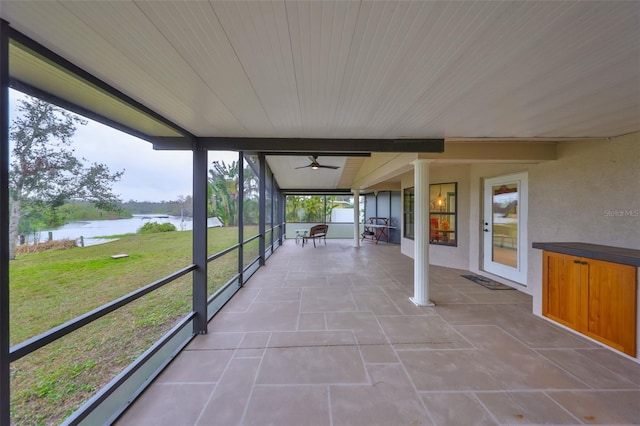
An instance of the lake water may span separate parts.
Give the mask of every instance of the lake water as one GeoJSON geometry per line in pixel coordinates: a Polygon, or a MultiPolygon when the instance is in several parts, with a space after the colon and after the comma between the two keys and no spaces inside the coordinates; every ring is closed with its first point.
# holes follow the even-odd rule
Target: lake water
{"type": "MultiPolygon", "coordinates": [[[[188,217],[181,218],[177,216],[157,215],[134,215],[129,219],[97,220],[73,222],[56,229],[43,231],[40,236],[41,241],[47,240],[48,236],[48,232],[52,232],[53,240],[70,239],[77,239],[84,237],[85,245],[91,245],[103,243],[112,239],[97,238],[98,237],[131,233],[136,233],[140,227],[149,222],[166,223],[172,223],[178,231],[192,230],[192,218],[188,217]]],[[[222,225],[217,218],[210,218],[208,225],[210,227],[222,225]]]]}

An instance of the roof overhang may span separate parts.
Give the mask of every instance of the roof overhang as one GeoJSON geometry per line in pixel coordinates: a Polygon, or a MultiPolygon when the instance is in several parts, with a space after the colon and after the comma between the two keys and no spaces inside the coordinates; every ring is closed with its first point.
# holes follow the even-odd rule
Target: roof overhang
{"type": "Polygon", "coordinates": [[[94,77],[70,62],[13,29],[10,33],[9,55],[10,87],[45,100],[61,107],[146,140],[150,140],[154,137],[189,137],[189,133],[128,96],[94,77]]]}
{"type": "MultiPolygon", "coordinates": [[[[458,147],[452,142],[477,143],[487,147],[494,141],[552,144],[562,140],[613,137],[640,130],[640,3],[597,1],[585,2],[317,2],[295,1],[250,2],[180,1],[150,2],[123,0],[116,2],[38,1],[4,0],[0,4],[0,18],[10,24],[10,70],[12,86],[154,143],[156,149],[227,149],[268,153],[345,154],[345,168],[353,169],[357,161],[347,153],[414,153],[442,164],[466,161],[544,161],[526,145],[517,145],[520,155],[495,151],[496,157],[476,146],[458,147]]],[[[352,186],[353,181],[343,177],[330,180],[341,188],[352,186]]],[[[375,163],[373,158],[357,162],[365,169],[375,163]]],[[[273,170],[278,179],[291,170],[273,170]]]]}

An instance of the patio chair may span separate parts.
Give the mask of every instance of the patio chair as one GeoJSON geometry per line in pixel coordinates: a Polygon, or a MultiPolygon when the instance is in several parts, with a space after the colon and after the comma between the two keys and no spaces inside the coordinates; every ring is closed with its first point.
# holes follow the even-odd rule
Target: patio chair
{"type": "Polygon", "coordinates": [[[323,224],[313,226],[310,230],[308,235],[302,236],[302,248],[308,240],[312,240],[315,248],[316,246],[315,239],[324,239],[326,246],[326,235],[328,231],[328,225],[323,224]]]}

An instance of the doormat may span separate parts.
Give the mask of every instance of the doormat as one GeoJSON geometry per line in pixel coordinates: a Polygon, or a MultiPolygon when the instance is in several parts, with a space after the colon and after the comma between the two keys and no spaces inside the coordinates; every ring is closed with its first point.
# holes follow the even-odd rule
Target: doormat
{"type": "Polygon", "coordinates": [[[493,280],[481,276],[473,275],[460,275],[469,280],[481,285],[486,288],[493,290],[514,290],[514,288],[508,286],[497,282],[493,280]]]}

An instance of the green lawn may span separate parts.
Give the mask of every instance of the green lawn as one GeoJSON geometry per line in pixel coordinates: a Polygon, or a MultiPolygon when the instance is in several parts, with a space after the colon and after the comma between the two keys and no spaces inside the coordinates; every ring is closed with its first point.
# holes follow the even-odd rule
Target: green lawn
{"type": "MultiPolygon", "coordinates": [[[[191,310],[191,278],[190,274],[83,328],[11,364],[12,421],[17,424],[58,424],[109,381],[191,310]]],[[[10,263],[10,336],[12,346],[135,290],[192,263],[192,232],[186,231],[143,235],[131,235],[103,245],[21,255],[10,263]],[[110,255],[127,253],[127,258],[111,259],[110,255]]],[[[237,272],[237,254],[233,252],[209,264],[208,290],[210,295],[237,272]]],[[[212,254],[237,243],[237,227],[209,229],[208,253],[212,254]]]]}

